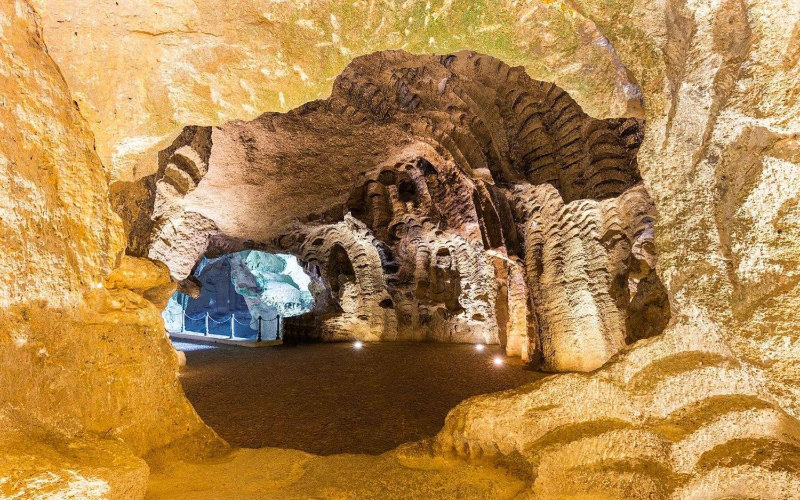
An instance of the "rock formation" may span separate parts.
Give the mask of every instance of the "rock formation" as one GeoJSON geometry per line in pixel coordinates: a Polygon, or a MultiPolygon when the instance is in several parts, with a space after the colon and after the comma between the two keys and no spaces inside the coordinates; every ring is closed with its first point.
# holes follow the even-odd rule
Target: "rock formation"
{"type": "MultiPolygon", "coordinates": [[[[438,340],[511,344],[509,351],[553,371],[596,369],[626,344],[628,319],[642,313],[631,309],[630,290],[656,265],[652,242],[655,213],[637,170],[636,154],[642,137],[642,123],[634,119],[592,119],[559,87],[530,79],[521,68],[512,68],[495,58],[471,52],[421,57],[394,50],[356,58],[337,79],[330,98],[309,103],[286,114],[268,113],[251,122],[235,122],[219,127],[188,127],[161,156],[158,172],[128,186],[120,212],[134,214],[127,206],[152,207],[152,215],[129,217],[129,252],[167,263],[175,280],[184,280],[200,257],[245,247],[278,250],[298,255],[317,285],[314,319],[287,324],[290,334],[325,340],[438,340]],[[518,289],[509,292],[508,276],[516,276],[518,289]]],[[[669,313],[657,308],[653,324],[665,326],[669,313]]]]}
{"type": "Polygon", "coordinates": [[[121,224],[108,201],[108,177],[94,151],[92,137],[56,65],[45,51],[35,13],[24,1],[0,4],[0,124],[0,183],[4,194],[0,201],[2,252],[0,272],[0,393],[0,496],[23,498],[70,497],[77,498],[138,497],[144,494],[149,467],[140,457],[157,448],[167,449],[177,442],[202,449],[224,448],[224,444],[199,418],[181,392],[175,353],[164,333],[160,312],[175,288],[164,265],[123,255],[124,237],[121,224]]]}
{"type": "Polygon", "coordinates": [[[275,339],[281,319],[309,312],[314,301],[308,289],[309,279],[292,255],[278,255],[255,251],[242,251],[212,259],[203,259],[197,266],[192,276],[182,281],[182,288],[187,288],[189,283],[199,288],[199,293],[175,293],[162,313],[167,331],[174,333],[185,331],[197,333],[212,333],[222,335],[234,335],[239,338],[255,338],[261,325],[262,338],[275,339]],[[205,323],[207,314],[210,323],[205,323]]]}
{"type": "Polygon", "coordinates": [[[168,498],[236,498],[261,488],[276,497],[341,496],[510,497],[613,496],[627,498],[798,498],[798,421],[800,414],[799,211],[800,9],[796,0],[509,2],[268,2],[195,0],[133,3],[86,0],[33,0],[43,25],[25,0],[0,3],[0,184],[6,193],[1,202],[0,316],[0,495],[13,497],[139,498],[152,468],[152,494],[168,498]],[[278,450],[242,450],[216,464],[176,463],[175,452],[191,462],[223,444],[197,417],[181,393],[175,358],[158,315],[177,278],[188,277],[200,256],[245,248],[282,249],[306,259],[320,309],[319,336],[343,336],[345,324],[366,338],[399,338],[408,322],[429,337],[497,340],[510,352],[555,370],[589,369],[618,349],[608,364],[593,373],[556,374],[535,385],[466,401],[452,412],[437,439],[378,458],[348,456],[313,459],[278,450]],[[512,70],[493,59],[460,53],[448,65],[438,56],[354,56],[404,46],[411,52],[451,54],[465,47],[525,68],[512,70]],[[234,475],[241,459],[285,467],[264,467],[235,481],[209,481],[210,471],[234,475]],[[555,109],[581,124],[578,143],[543,116],[555,109]],[[453,192],[419,196],[430,166],[453,192]],[[578,333],[593,358],[563,347],[578,333]],[[591,145],[611,138],[624,155],[591,145]],[[578,113],[570,95],[592,116],[630,119],[595,120],[578,113]],[[244,211],[224,213],[218,208],[241,201],[244,211]],[[594,172],[614,178],[611,184],[592,183],[594,172]],[[544,88],[568,90],[558,103],[544,88]],[[619,158],[638,159],[619,170],[619,158]],[[496,472],[502,463],[515,477],[496,472]]]}
{"type": "Polygon", "coordinates": [[[499,463],[530,473],[532,498],[559,498],[570,497],[639,499],[752,498],[794,499],[800,497],[800,422],[780,408],[770,391],[762,370],[738,361],[712,325],[697,321],[677,324],[664,335],[642,341],[591,376],[574,374],[551,377],[526,388],[473,398],[453,409],[432,447],[439,453],[499,463]]]}

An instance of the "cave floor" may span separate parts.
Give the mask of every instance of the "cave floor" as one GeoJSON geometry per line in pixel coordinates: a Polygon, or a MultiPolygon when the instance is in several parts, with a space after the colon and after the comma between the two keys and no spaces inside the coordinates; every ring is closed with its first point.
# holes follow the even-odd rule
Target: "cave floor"
{"type": "Polygon", "coordinates": [[[187,364],[180,373],[184,390],[203,420],[233,446],[247,448],[274,447],[295,449],[319,455],[346,453],[378,454],[392,449],[403,443],[434,436],[441,428],[448,411],[465,398],[475,395],[513,388],[542,378],[546,374],[526,369],[519,359],[504,358],[504,364],[498,368],[492,364],[493,357],[502,353],[498,346],[489,346],[481,353],[469,345],[425,343],[365,343],[362,350],[354,350],[351,344],[314,344],[256,349],[179,341],[175,347],[186,351],[187,364]]]}
{"type": "Polygon", "coordinates": [[[170,464],[167,470],[150,473],[146,500],[296,500],[319,499],[356,500],[393,500],[446,499],[499,500],[520,498],[530,486],[524,479],[516,476],[503,469],[484,464],[470,464],[459,460],[430,456],[416,444],[410,444],[378,456],[346,454],[320,457],[294,450],[270,448],[252,449],[239,449],[221,458],[197,463],[178,462],[170,464]]]}

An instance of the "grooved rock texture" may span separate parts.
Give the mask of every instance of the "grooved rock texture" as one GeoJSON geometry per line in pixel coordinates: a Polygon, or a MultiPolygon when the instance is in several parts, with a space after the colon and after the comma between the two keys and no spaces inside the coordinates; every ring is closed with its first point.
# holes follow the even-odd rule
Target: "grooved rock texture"
{"type": "Polygon", "coordinates": [[[356,58],[336,80],[330,99],[311,102],[286,114],[268,113],[251,122],[235,122],[219,127],[189,127],[162,154],[158,172],[129,185],[127,201],[150,189],[136,204],[152,208],[151,220],[120,207],[129,217],[129,251],[167,263],[175,280],[184,280],[200,257],[248,246],[297,254],[315,281],[316,308],[311,321],[287,322],[291,334],[325,340],[428,340],[503,343],[512,337],[510,352],[555,371],[596,369],[625,345],[630,290],[654,265],[652,202],[640,182],[635,156],[642,137],[641,122],[634,119],[591,119],[559,86],[530,79],[520,67],[513,68],[492,57],[465,51],[443,56],[420,56],[401,51],[386,51],[356,58]],[[528,290],[510,290],[508,277],[516,275],[518,288],[527,276],[528,290]]]}
{"type": "Polygon", "coordinates": [[[800,499],[800,422],[780,408],[770,390],[763,370],[738,361],[713,324],[694,318],[673,325],[665,335],[641,341],[592,375],[574,374],[554,376],[518,389],[472,398],[453,409],[433,445],[437,453],[504,463],[515,469],[530,471],[533,498],[615,498],[638,499],[759,498],[800,499]]]}
{"type": "Polygon", "coordinates": [[[609,9],[606,2],[581,2],[580,11],[595,21],[642,85],[646,96],[647,132],[639,153],[639,168],[660,215],[654,240],[659,256],[660,275],[675,307],[698,314],[717,324],[720,333],[739,357],[766,369],[781,404],[796,416],[800,415],[800,200],[798,137],[800,133],[800,2],[726,0],[701,7],[677,0],[658,5],[641,0],[625,10],[609,9]]]}
{"type": "Polygon", "coordinates": [[[68,492],[74,498],[124,498],[143,494],[148,467],[136,456],[183,439],[187,443],[194,438],[201,447],[218,441],[214,434],[202,424],[180,391],[175,354],[163,332],[160,311],[174,288],[164,266],[144,259],[122,257],[124,238],[122,224],[109,205],[107,175],[94,151],[91,133],[74,105],[63,78],[45,50],[33,10],[23,0],[0,4],[0,186],[4,195],[0,199],[0,383],[0,495],[6,498],[65,497],[68,492]]]}
{"type": "MultiPolygon", "coordinates": [[[[627,312],[633,304],[629,299],[631,288],[637,289],[641,279],[655,263],[652,245],[654,211],[648,195],[642,186],[631,188],[618,197],[600,201],[580,200],[565,205],[557,190],[550,183],[537,186],[517,186],[513,195],[525,249],[526,272],[539,330],[538,337],[544,368],[553,371],[589,371],[598,367],[622,348],[625,342],[627,312]]],[[[664,327],[668,315],[656,318],[664,327]]],[[[642,335],[638,324],[627,325],[642,335]]],[[[663,303],[668,309],[668,301],[663,297],[663,303]]]]}

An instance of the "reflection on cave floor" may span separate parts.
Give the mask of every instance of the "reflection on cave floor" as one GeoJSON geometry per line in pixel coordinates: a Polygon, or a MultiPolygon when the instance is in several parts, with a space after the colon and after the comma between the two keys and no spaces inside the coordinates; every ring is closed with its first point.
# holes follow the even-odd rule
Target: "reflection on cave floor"
{"type": "Polygon", "coordinates": [[[467,397],[512,388],[543,378],[546,374],[526,369],[518,359],[505,358],[502,367],[493,366],[493,357],[502,354],[498,346],[488,346],[480,353],[472,345],[421,343],[374,343],[356,351],[351,344],[315,344],[256,349],[220,345],[210,349],[186,349],[187,365],[182,370],[182,381],[185,392],[202,418],[233,446],[294,448],[316,454],[355,453],[379,454],[403,443],[432,436],[440,430],[448,411],[467,397]]]}

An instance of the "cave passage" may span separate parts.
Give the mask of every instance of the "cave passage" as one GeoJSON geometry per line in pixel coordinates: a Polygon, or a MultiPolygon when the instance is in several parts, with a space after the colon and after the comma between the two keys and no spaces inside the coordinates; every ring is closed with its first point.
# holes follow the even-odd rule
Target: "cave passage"
{"type": "Polygon", "coordinates": [[[309,289],[310,278],[304,272],[293,255],[275,254],[258,251],[242,251],[211,258],[204,257],[198,264],[191,276],[184,284],[181,292],[177,292],[172,296],[162,314],[167,331],[174,336],[197,336],[226,337],[231,339],[255,340],[260,332],[264,340],[278,339],[282,319],[309,312],[314,302],[309,289]]]}
{"type": "Polygon", "coordinates": [[[513,388],[542,378],[544,374],[525,367],[521,360],[505,357],[498,346],[487,346],[480,351],[471,345],[432,343],[365,343],[361,349],[355,349],[352,343],[335,343],[288,345],[258,349],[226,345],[212,345],[177,340],[174,345],[186,353],[187,363],[181,372],[181,381],[186,394],[203,420],[232,445],[245,448],[274,447],[297,449],[316,454],[357,453],[380,454],[404,443],[431,437],[441,429],[447,414],[456,404],[470,396],[513,388]]]}
{"type": "Polygon", "coordinates": [[[236,317],[248,309],[252,339],[258,318],[284,318],[262,329],[263,337],[300,345],[246,351],[242,346],[187,350],[183,379],[187,394],[202,418],[234,446],[286,446],[316,453],[357,452],[377,453],[438,432],[449,409],[469,396],[518,386],[547,372],[592,372],[632,343],[661,334],[671,316],[666,290],[656,274],[655,207],[638,170],[637,155],[644,136],[644,121],[635,117],[594,119],[558,85],[529,78],[524,69],[469,50],[442,56],[383,51],[355,58],[335,81],[330,96],[284,113],[265,113],[252,121],[188,127],[158,156],[158,171],[132,185],[118,208],[130,218],[129,252],[165,263],[181,292],[200,297],[189,305],[172,300],[185,329],[238,338],[236,317]],[[265,300],[254,262],[282,258],[247,248],[295,255],[307,288],[303,308],[281,312],[274,299],[265,300]]]}
{"type": "MultiPolygon", "coordinates": [[[[317,454],[357,453],[380,454],[406,442],[432,437],[441,429],[449,409],[470,396],[517,387],[543,376],[517,359],[507,357],[500,346],[430,343],[362,343],[294,344],[290,331],[290,344],[256,349],[237,345],[208,343],[210,339],[255,340],[260,328],[263,341],[281,340],[282,319],[297,327],[316,304],[309,287],[320,272],[314,265],[302,267],[295,256],[251,250],[203,257],[168,303],[162,314],[174,347],[185,354],[187,365],[180,370],[183,389],[203,420],[232,445],[245,448],[278,447],[297,449],[317,454]]],[[[344,247],[334,245],[324,273],[332,278],[324,300],[346,304],[357,275],[344,247]]],[[[459,297],[447,292],[459,280],[444,275],[432,282],[441,295],[459,297]]],[[[443,261],[451,258],[448,252],[440,249],[436,258],[443,261]]],[[[450,307],[455,311],[459,303],[455,299],[450,307]]]]}

